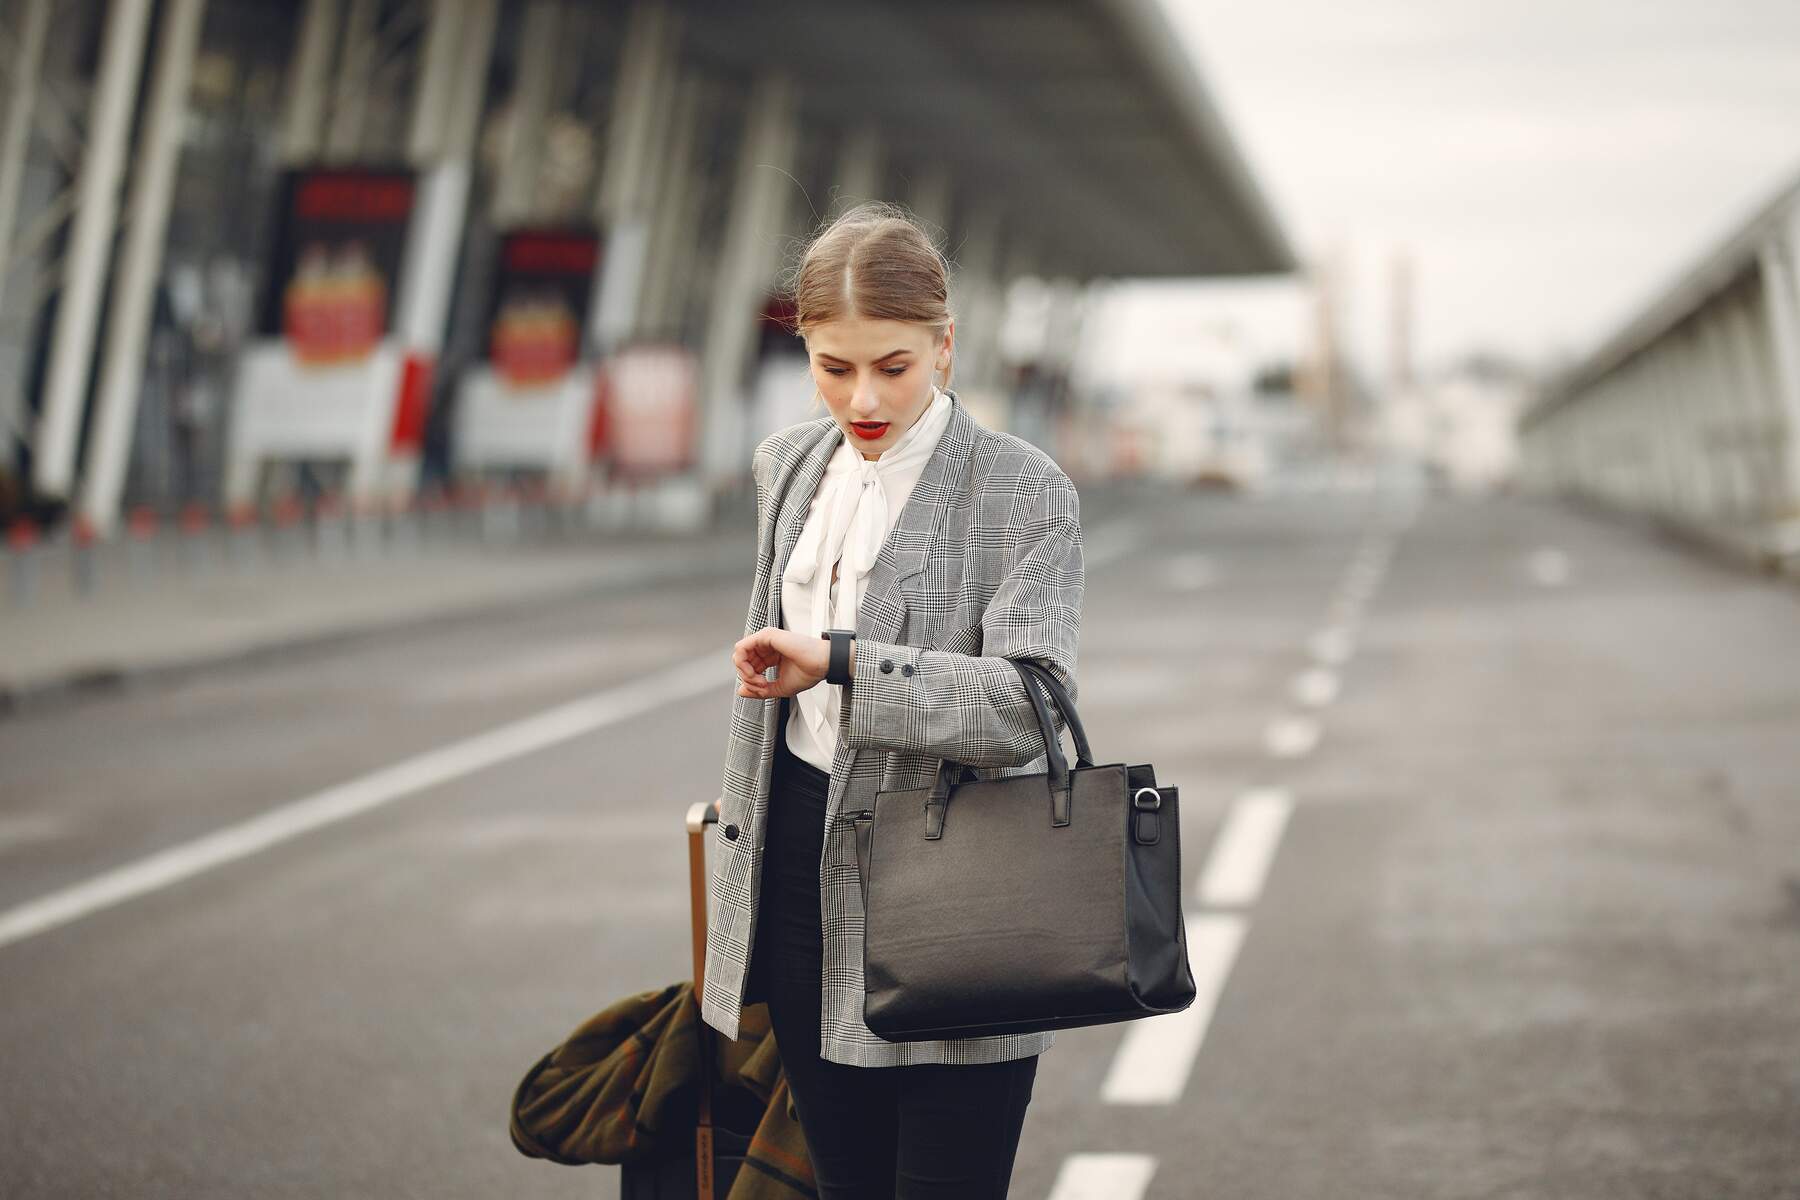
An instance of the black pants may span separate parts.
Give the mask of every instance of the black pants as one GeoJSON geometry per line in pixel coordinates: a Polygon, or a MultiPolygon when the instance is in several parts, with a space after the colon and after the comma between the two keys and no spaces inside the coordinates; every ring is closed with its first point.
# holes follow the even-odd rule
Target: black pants
{"type": "Polygon", "coordinates": [[[1036,1055],[990,1064],[917,1064],[893,1067],[858,1067],[819,1057],[822,959],[819,876],[828,775],[791,753],[784,738],[789,705],[784,699],[779,727],[752,973],[769,1008],[771,1022],[813,1166],[821,1200],[919,1200],[924,1197],[987,1200],[1005,1197],[1038,1064],[1036,1055]]]}

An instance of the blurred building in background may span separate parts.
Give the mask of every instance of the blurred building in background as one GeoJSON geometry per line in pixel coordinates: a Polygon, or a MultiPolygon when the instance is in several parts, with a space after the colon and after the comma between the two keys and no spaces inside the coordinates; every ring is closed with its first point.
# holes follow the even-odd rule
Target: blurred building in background
{"type": "Polygon", "coordinates": [[[1583,496],[1727,541],[1776,567],[1800,561],[1800,180],[1794,180],[1690,265],[1591,355],[1548,384],[1541,399],[1521,417],[1523,473],[1535,489],[1583,496]]]}
{"type": "Polygon", "coordinates": [[[1470,355],[1422,378],[1413,378],[1395,386],[1384,399],[1382,411],[1382,438],[1387,447],[1401,457],[1419,464],[1433,484],[1459,493],[1476,494],[1506,487],[1513,483],[1518,461],[1516,423],[1536,394],[1535,376],[1522,365],[1492,355],[1470,355]]]}
{"type": "MultiPolygon", "coordinates": [[[[570,495],[654,489],[699,521],[746,482],[749,448],[768,430],[815,414],[804,355],[772,306],[806,236],[859,199],[900,200],[937,233],[954,263],[958,389],[980,416],[1078,462],[1091,449],[1096,393],[1073,371],[1090,289],[1111,278],[1272,275],[1294,269],[1292,253],[1157,0],[1091,0],[1034,8],[985,3],[779,2],[739,5],[616,0],[19,0],[4,10],[7,102],[0,146],[0,418],[9,439],[0,504],[57,525],[70,517],[105,536],[131,511],[196,507],[250,514],[295,498],[356,506],[403,505],[420,493],[474,480],[520,482],[570,495]]],[[[1255,474],[1255,363],[1202,332],[1209,377],[1166,399],[1117,411],[1123,446],[1145,422],[1182,422],[1192,469],[1255,474]]]]}

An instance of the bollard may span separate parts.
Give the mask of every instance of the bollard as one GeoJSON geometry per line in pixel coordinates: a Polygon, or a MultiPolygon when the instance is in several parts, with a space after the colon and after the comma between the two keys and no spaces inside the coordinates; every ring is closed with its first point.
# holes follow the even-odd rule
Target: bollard
{"type": "Polygon", "coordinates": [[[256,558],[254,542],[257,514],[253,505],[246,503],[232,505],[225,518],[228,529],[228,555],[235,566],[241,570],[250,566],[256,558]]]}
{"type": "Polygon", "coordinates": [[[316,498],[313,511],[314,545],[315,554],[322,559],[335,559],[341,557],[345,550],[344,512],[342,502],[335,493],[325,493],[316,498]]]}
{"type": "Polygon", "coordinates": [[[407,556],[416,556],[423,541],[421,507],[414,496],[409,494],[395,497],[388,507],[391,542],[397,552],[407,556]]]}
{"type": "Polygon", "coordinates": [[[483,543],[510,540],[516,534],[518,517],[516,488],[510,486],[490,487],[484,484],[481,491],[481,534],[483,543]]]}
{"type": "Polygon", "coordinates": [[[548,502],[547,489],[542,479],[533,479],[518,490],[521,506],[521,518],[520,533],[523,540],[537,540],[543,538],[547,532],[548,522],[548,502]]]}
{"type": "Polygon", "coordinates": [[[7,539],[9,554],[9,590],[12,603],[22,607],[30,603],[36,591],[36,549],[38,538],[37,528],[29,518],[19,517],[14,520],[9,528],[7,539]]]}
{"type": "Polygon", "coordinates": [[[198,572],[204,571],[208,566],[205,539],[210,519],[206,506],[202,502],[194,501],[183,506],[179,518],[179,527],[185,563],[188,569],[198,572]]]}
{"type": "Polygon", "coordinates": [[[382,535],[382,504],[379,498],[362,497],[355,500],[353,511],[353,539],[356,555],[360,558],[376,558],[383,552],[382,535]]]}
{"type": "Polygon", "coordinates": [[[515,543],[520,540],[525,531],[526,513],[525,488],[517,483],[510,483],[503,489],[500,509],[502,520],[500,529],[503,539],[515,543]]]}
{"type": "Polygon", "coordinates": [[[447,488],[441,484],[435,484],[421,495],[418,506],[421,541],[427,546],[447,541],[451,530],[447,527],[452,519],[452,500],[447,488]]]}
{"type": "Polygon", "coordinates": [[[155,540],[157,533],[158,518],[155,510],[147,506],[138,506],[131,511],[127,521],[128,542],[127,549],[129,571],[133,579],[140,582],[151,574],[155,567],[155,540]]]}
{"type": "Polygon", "coordinates": [[[549,533],[557,540],[563,540],[570,532],[573,510],[573,488],[564,480],[558,479],[552,481],[548,489],[547,512],[549,533]]]}
{"type": "Polygon", "coordinates": [[[96,584],[95,555],[96,532],[92,523],[85,515],[77,514],[71,524],[72,566],[75,590],[79,596],[92,595],[96,584]]]}
{"type": "Polygon", "coordinates": [[[302,549],[303,534],[301,528],[305,510],[299,500],[291,495],[285,495],[275,500],[271,506],[271,518],[273,526],[272,545],[273,556],[278,560],[298,557],[302,549]]]}
{"type": "Polygon", "coordinates": [[[462,513],[462,534],[467,541],[485,541],[488,535],[487,524],[487,511],[489,502],[488,488],[482,480],[470,480],[460,487],[460,505],[462,513]]]}

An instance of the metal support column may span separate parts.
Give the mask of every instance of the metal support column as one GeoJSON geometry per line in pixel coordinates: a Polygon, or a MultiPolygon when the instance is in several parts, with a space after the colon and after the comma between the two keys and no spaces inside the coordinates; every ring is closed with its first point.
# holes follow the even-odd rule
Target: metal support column
{"type": "Polygon", "coordinates": [[[908,206],[934,236],[942,238],[949,224],[952,197],[950,177],[946,169],[936,163],[927,163],[919,167],[914,174],[908,196],[908,206]]]}
{"type": "Polygon", "coordinates": [[[672,340],[678,339],[686,294],[685,248],[695,241],[696,200],[704,184],[695,156],[703,115],[703,81],[696,71],[684,71],[676,86],[669,117],[669,138],[647,257],[650,268],[644,280],[638,324],[639,330],[672,340]]]}
{"type": "Polygon", "coordinates": [[[659,0],[640,0],[632,9],[621,49],[621,68],[614,96],[605,154],[596,201],[596,219],[607,241],[591,307],[590,333],[603,354],[634,335],[639,322],[640,302],[652,228],[660,163],[665,152],[664,128],[672,105],[680,35],[679,15],[659,0]]]}
{"type": "Polygon", "coordinates": [[[1690,320],[1676,331],[1673,357],[1681,382],[1684,435],[1690,450],[1688,457],[1690,487],[1693,500],[1692,516],[1704,521],[1716,520],[1721,511],[1719,479],[1714,458],[1707,450],[1710,417],[1707,396],[1713,381],[1708,378],[1695,324],[1690,320]]]}
{"type": "Polygon", "coordinates": [[[285,104],[282,138],[282,160],[289,163],[303,162],[318,156],[322,144],[328,80],[339,22],[340,0],[308,0],[301,24],[300,34],[289,69],[289,90],[285,104]]]}
{"type": "Polygon", "coordinates": [[[970,388],[988,387],[998,375],[994,361],[998,345],[998,327],[1003,298],[1000,293],[999,266],[1000,212],[992,202],[984,199],[972,205],[962,232],[953,289],[953,312],[958,316],[955,352],[955,380],[970,388]]]}
{"type": "Polygon", "coordinates": [[[1791,215],[1782,234],[1765,241],[1758,258],[1769,329],[1776,391],[1783,429],[1785,496],[1785,513],[1800,516],[1800,213],[1791,215]]]}
{"type": "MultiPolygon", "coordinates": [[[[419,86],[414,97],[407,145],[429,156],[421,164],[416,206],[409,229],[396,308],[396,332],[403,356],[402,403],[410,390],[422,404],[442,346],[461,238],[464,231],[474,149],[485,99],[499,0],[436,0],[429,20],[454,25],[455,36],[434,29],[428,34],[419,86]],[[458,81],[442,114],[429,112],[427,106],[442,98],[431,83],[447,74],[458,81]]],[[[383,491],[402,495],[416,486],[419,464],[417,453],[406,453],[386,464],[387,479],[376,477],[374,465],[367,465],[351,479],[351,493],[362,499],[383,491]]]]}
{"type": "Polygon", "coordinates": [[[1787,502],[1785,471],[1777,440],[1771,446],[1771,434],[1778,439],[1782,426],[1775,383],[1771,376],[1766,348],[1767,322],[1758,320],[1764,298],[1759,292],[1734,290],[1722,305],[1719,318],[1736,388],[1739,392],[1739,431],[1732,443],[1750,477],[1756,515],[1760,520],[1780,514],[1787,502]]]}
{"type": "Polygon", "coordinates": [[[408,133],[407,160],[416,164],[428,163],[442,156],[453,99],[458,93],[458,51],[464,23],[456,9],[456,0],[428,0],[425,41],[408,133]]]}
{"type": "Polygon", "coordinates": [[[864,123],[846,134],[836,164],[834,182],[834,214],[861,202],[883,198],[881,136],[873,125],[864,123]]]}
{"type": "Polygon", "coordinates": [[[751,88],[717,275],[713,285],[702,365],[702,405],[699,456],[703,482],[715,496],[747,470],[747,449],[740,444],[744,422],[744,376],[760,310],[777,258],[776,238],[785,226],[784,211],[797,141],[795,85],[785,75],[766,71],[757,77],[751,88]]]}
{"type": "Polygon", "coordinates": [[[1753,486],[1743,459],[1741,440],[1745,429],[1743,383],[1735,374],[1731,348],[1725,341],[1724,319],[1726,310],[1724,300],[1716,298],[1695,315],[1699,345],[1709,383],[1704,392],[1709,409],[1706,437],[1707,454],[1725,482],[1725,502],[1722,515],[1733,521],[1751,517],[1753,486]]]}
{"type": "Polygon", "coordinates": [[[206,0],[168,0],[163,9],[156,65],[130,196],[131,219],[110,301],[106,341],[80,503],[81,510],[98,533],[108,536],[115,530],[145,371],[146,350],[156,285],[163,261],[189,87],[206,0]]]}
{"type": "Polygon", "coordinates": [[[3,290],[6,268],[11,265],[12,240],[39,82],[40,68],[49,20],[49,0],[27,0],[11,73],[12,79],[3,140],[0,144],[0,290],[3,290]]]}
{"type": "Polygon", "coordinates": [[[517,70],[506,122],[507,133],[493,209],[494,222],[502,229],[531,222],[534,215],[544,143],[544,124],[549,112],[557,73],[549,68],[561,50],[563,8],[559,0],[533,0],[525,12],[517,50],[517,70]]]}
{"type": "Polygon", "coordinates": [[[345,18],[330,120],[324,150],[326,157],[334,161],[354,161],[362,149],[365,122],[377,48],[378,0],[350,0],[345,18]]]}
{"type": "Polygon", "coordinates": [[[62,498],[71,495],[79,428],[90,376],[101,294],[117,212],[119,184],[124,170],[132,102],[140,82],[149,0],[112,0],[94,92],[66,264],[34,448],[33,481],[38,493],[62,498]]]}

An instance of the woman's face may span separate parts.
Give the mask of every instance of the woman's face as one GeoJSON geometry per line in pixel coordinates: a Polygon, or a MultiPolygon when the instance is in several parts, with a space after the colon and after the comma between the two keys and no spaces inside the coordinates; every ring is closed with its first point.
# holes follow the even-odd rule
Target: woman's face
{"type": "Polygon", "coordinates": [[[931,399],[934,373],[949,366],[954,334],[953,322],[939,341],[928,326],[889,319],[846,317],[812,326],[805,337],[813,376],[819,391],[846,438],[869,460],[876,460],[922,416],[931,399]]]}

